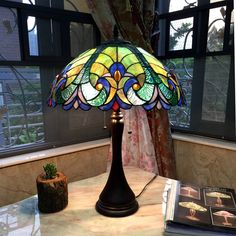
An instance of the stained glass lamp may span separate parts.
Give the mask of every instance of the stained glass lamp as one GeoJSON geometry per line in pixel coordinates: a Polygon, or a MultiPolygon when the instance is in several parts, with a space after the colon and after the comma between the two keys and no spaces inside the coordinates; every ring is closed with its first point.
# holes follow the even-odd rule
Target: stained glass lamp
{"type": "Polygon", "coordinates": [[[129,42],[118,39],[115,39],[104,43],[97,47],[86,51],[80,55],[67,65],[63,71],[57,76],[53,82],[48,102],[49,106],[55,107],[59,103],[66,111],[72,108],[77,109],[88,110],[92,107],[96,107],[103,111],[113,110],[111,117],[112,151],[112,162],[109,176],[106,184],[96,204],[96,210],[103,215],[114,217],[118,217],[130,215],[137,211],[139,206],[134,194],[128,184],[123,170],[121,149],[122,145],[122,137],[124,124],[121,109],[129,109],[133,106],[141,106],[146,110],[152,110],[154,107],[168,109],[172,106],[177,105],[182,105],[184,102],[182,91],[174,75],[168,72],[160,62],[153,56],[141,48],[133,45],[129,42]]]}

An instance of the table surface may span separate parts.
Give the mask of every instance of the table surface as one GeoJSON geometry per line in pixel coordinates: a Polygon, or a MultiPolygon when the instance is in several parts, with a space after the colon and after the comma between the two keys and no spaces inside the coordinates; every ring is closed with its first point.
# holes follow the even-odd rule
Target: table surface
{"type": "MultiPolygon", "coordinates": [[[[47,214],[43,214],[38,211],[37,204],[37,195],[16,203],[6,206],[0,208],[0,235],[3,236],[21,236],[36,235],[34,236],[47,235],[68,236],[79,235],[87,236],[94,235],[98,236],[115,235],[122,235],[137,236],[141,235],[148,236],[154,235],[156,236],[163,235],[164,224],[165,194],[165,189],[167,186],[167,179],[159,176],[151,183],[137,200],[140,207],[136,213],[130,216],[119,218],[114,218],[106,217],[97,213],[94,207],[97,200],[107,180],[108,172],[97,176],[68,184],[69,196],[68,194],[69,201],[68,206],[62,211],[55,213],[47,214]]],[[[149,180],[154,176],[153,174],[134,167],[127,167],[124,169],[128,184],[137,196],[149,180]]]]}

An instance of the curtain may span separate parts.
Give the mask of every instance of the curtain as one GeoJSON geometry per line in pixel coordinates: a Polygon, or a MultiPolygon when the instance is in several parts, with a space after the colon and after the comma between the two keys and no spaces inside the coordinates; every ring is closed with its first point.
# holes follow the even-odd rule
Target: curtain
{"type": "MultiPolygon", "coordinates": [[[[124,120],[125,125],[123,137],[123,161],[124,165],[135,165],[146,170],[154,172],[167,177],[175,178],[175,167],[173,147],[170,133],[170,129],[168,119],[168,114],[165,110],[160,111],[156,110],[147,113],[142,108],[136,107],[128,111],[123,111],[125,119],[124,120]]],[[[153,54],[153,51],[151,45],[151,37],[153,28],[154,16],[154,10],[155,0],[102,0],[87,0],[87,3],[93,17],[100,30],[102,36],[104,40],[113,39],[113,26],[116,24],[122,37],[126,40],[130,41],[134,44],[143,48],[153,54]]]]}

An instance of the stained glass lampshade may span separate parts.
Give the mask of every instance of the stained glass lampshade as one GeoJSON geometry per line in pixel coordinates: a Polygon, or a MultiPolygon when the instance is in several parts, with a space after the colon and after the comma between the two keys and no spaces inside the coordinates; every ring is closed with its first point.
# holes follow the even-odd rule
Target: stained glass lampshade
{"type": "Polygon", "coordinates": [[[68,110],[72,108],[77,109],[88,110],[92,107],[97,107],[104,111],[112,109],[113,111],[111,118],[112,148],[112,164],[108,180],[96,204],[96,210],[103,215],[115,217],[126,216],[132,214],[138,210],[138,204],[134,194],[127,183],[122,166],[122,157],[121,153],[123,126],[123,116],[120,108],[125,109],[129,109],[133,106],[141,106],[146,110],[152,110],[154,107],[168,109],[172,106],[177,105],[182,105],[184,102],[182,91],[175,76],[166,70],[162,64],[153,56],[141,48],[137,47],[126,41],[117,39],[103,43],[97,47],[86,51],[69,63],[61,73],[57,75],[53,83],[48,102],[49,106],[55,107],[57,104],[61,104],[64,109],[68,110]]]}

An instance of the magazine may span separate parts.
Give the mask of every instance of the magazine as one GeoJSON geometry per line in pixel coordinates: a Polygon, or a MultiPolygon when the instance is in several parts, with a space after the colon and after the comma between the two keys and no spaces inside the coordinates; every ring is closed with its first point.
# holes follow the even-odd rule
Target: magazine
{"type": "Polygon", "coordinates": [[[166,211],[165,222],[165,235],[232,235],[236,235],[236,211],[235,190],[227,188],[207,187],[202,188],[195,186],[181,183],[181,182],[173,180],[168,194],[166,211]]]}

